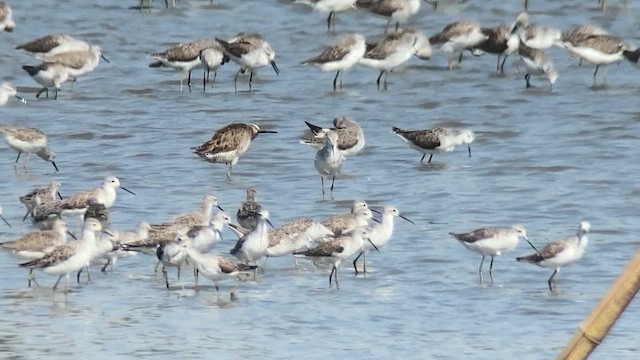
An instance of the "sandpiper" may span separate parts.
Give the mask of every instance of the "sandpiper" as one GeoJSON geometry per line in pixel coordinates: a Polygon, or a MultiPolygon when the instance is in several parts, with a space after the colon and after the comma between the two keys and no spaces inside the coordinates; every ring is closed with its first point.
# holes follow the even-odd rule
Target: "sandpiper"
{"type": "Polygon", "coordinates": [[[269,244],[268,230],[267,225],[272,226],[269,220],[269,212],[263,209],[258,212],[258,217],[256,227],[244,236],[238,240],[234,248],[229,252],[241,261],[246,264],[257,261],[266,255],[266,251],[269,244]]]}
{"type": "MultiPolygon", "coordinates": [[[[365,39],[363,35],[357,34],[352,34],[341,39],[335,44],[327,48],[320,54],[311,58],[302,61],[301,64],[313,64],[319,66],[322,71],[330,72],[337,71],[333,81],[333,86],[334,92],[337,88],[337,81],[340,73],[350,68],[357,63],[364,56],[366,49],[365,39]]],[[[340,76],[340,90],[343,86],[342,79],[340,76]]]]}
{"type": "MultiPolygon", "coordinates": [[[[23,50],[27,52],[36,54],[41,53],[49,53],[53,50],[63,45],[72,44],[74,45],[73,49],[88,49],[88,45],[86,42],[78,40],[67,34],[59,33],[54,34],[50,34],[16,46],[15,49],[23,50]]],[[[69,47],[65,48],[69,50],[69,47]]]]}
{"type": "MultiPolygon", "coordinates": [[[[353,231],[356,227],[368,225],[368,219],[361,217],[359,218],[355,215],[362,210],[370,208],[365,201],[359,200],[355,200],[352,205],[351,212],[347,214],[340,214],[331,216],[321,221],[321,224],[325,226],[337,236],[353,231]]],[[[375,212],[378,211],[370,209],[375,212]]]]}
{"type": "Polygon", "coordinates": [[[100,46],[96,45],[90,45],[88,50],[74,50],[52,54],[39,54],[35,57],[46,63],[56,63],[65,66],[68,74],[73,80],[75,82],[77,78],[95,70],[99,64],[100,59],[102,59],[109,64],[109,61],[102,53],[100,46]]]}
{"type": "Polygon", "coordinates": [[[340,152],[338,146],[338,134],[331,130],[326,136],[325,141],[325,145],[322,149],[318,151],[315,158],[314,165],[321,177],[322,192],[323,196],[325,195],[324,184],[324,176],[331,176],[332,180],[330,191],[333,192],[335,179],[336,174],[340,171],[346,158],[340,152]]]}
{"type": "Polygon", "coordinates": [[[554,278],[560,270],[560,267],[574,262],[582,258],[588,244],[588,234],[590,230],[590,223],[586,221],[580,222],[578,231],[576,235],[563,238],[552,242],[548,244],[540,251],[534,254],[522,257],[518,257],[516,261],[532,263],[542,267],[554,268],[554,271],[548,280],[549,291],[554,291],[555,287],[554,278]]]}
{"type": "Polygon", "coordinates": [[[322,13],[328,13],[327,24],[327,31],[335,31],[336,25],[336,14],[339,12],[343,12],[352,9],[356,8],[355,4],[357,0],[320,0],[316,1],[306,0],[297,0],[293,3],[302,3],[311,6],[315,10],[322,13]]]}
{"type": "Polygon", "coordinates": [[[370,12],[377,15],[389,18],[385,26],[385,33],[387,33],[389,24],[394,20],[396,21],[395,30],[398,30],[400,22],[405,22],[410,17],[414,15],[419,11],[422,0],[357,0],[356,7],[368,10],[370,12]]]}
{"type": "Polygon", "coordinates": [[[22,128],[5,125],[0,124],[0,134],[3,135],[8,145],[13,149],[19,153],[14,164],[14,168],[16,168],[20,157],[22,153],[27,153],[27,157],[23,164],[25,170],[28,170],[28,162],[32,152],[42,159],[46,161],[51,162],[57,172],[58,168],[54,161],[55,157],[55,153],[50,148],[48,144],[47,135],[39,129],[33,128],[22,128]]]}
{"type": "Polygon", "coordinates": [[[133,195],[136,194],[121,185],[119,179],[114,176],[108,176],[103,181],[101,187],[92,190],[79,192],[51,205],[55,208],[60,210],[61,214],[67,216],[80,215],[84,215],[88,208],[92,203],[97,204],[101,204],[108,209],[112,207],[116,199],[116,189],[119,188],[133,195]]]}
{"type": "Polygon", "coordinates": [[[48,88],[53,86],[55,90],[54,100],[58,98],[58,92],[62,84],[68,80],[69,76],[68,68],[64,64],[58,63],[43,63],[37,66],[23,65],[22,68],[37,82],[44,87],[36,94],[36,99],[45,91],[47,98],[49,97],[48,88]]]}
{"type": "Polygon", "coordinates": [[[474,54],[477,54],[476,50],[497,55],[496,73],[504,74],[504,65],[508,56],[514,53],[518,50],[519,41],[519,37],[511,37],[511,32],[513,28],[513,24],[502,24],[493,28],[482,28],[481,31],[488,38],[474,47],[474,54]],[[500,61],[502,57],[502,64],[500,61]]]}
{"type": "Polygon", "coordinates": [[[216,39],[222,46],[224,52],[230,59],[238,64],[240,68],[234,77],[234,88],[237,93],[237,81],[239,74],[248,71],[250,72],[249,85],[249,91],[252,92],[252,80],[254,70],[270,64],[278,76],[279,70],[274,59],[276,54],[271,45],[258,34],[241,32],[228,42],[218,38],[216,39]]]}
{"type": "Polygon", "coordinates": [[[353,119],[343,116],[339,116],[333,119],[334,128],[324,128],[305,121],[313,136],[304,138],[300,143],[311,145],[319,149],[324,147],[326,136],[331,130],[338,134],[338,151],[345,157],[354,156],[361,151],[365,144],[365,139],[363,131],[360,125],[353,119]]]}
{"type": "Polygon", "coordinates": [[[411,148],[423,153],[420,163],[422,163],[427,153],[430,154],[428,164],[431,162],[433,155],[452,151],[458,145],[467,144],[468,148],[469,157],[471,157],[470,143],[474,141],[475,137],[474,132],[468,129],[462,130],[458,130],[447,128],[438,127],[425,130],[403,130],[394,126],[392,129],[395,134],[408,143],[411,148]]]}
{"type": "Polygon", "coordinates": [[[0,85],[0,106],[6,105],[8,101],[11,97],[14,97],[24,104],[27,103],[25,99],[17,95],[17,88],[9,82],[2,82],[0,85]]]}
{"type": "Polygon", "coordinates": [[[624,51],[632,51],[633,49],[623,42],[621,38],[610,35],[593,35],[583,39],[579,40],[575,42],[567,41],[564,44],[568,51],[581,58],[596,65],[593,75],[593,83],[596,84],[596,77],[598,70],[601,65],[605,66],[612,63],[620,61],[624,58],[624,51]]]}
{"type": "Polygon", "coordinates": [[[50,182],[49,186],[45,188],[37,188],[22,196],[19,199],[20,202],[27,207],[27,212],[22,220],[24,221],[28,215],[32,213],[34,207],[40,205],[45,205],[50,203],[56,201],[57,198],[62,199],[62,197],[59,192],[61,184],[60,182],[55,180],[50,182]]]}
{"type": "Polygon", "coordinates": [[[518,224],[510,227],[495,227],[481,228],[468,233],[448,233],[468,249],[482,255],[482,259],[478,270],[481,284],[484,284],[482,268],[485,256],[491,256],[491,260],[489,272],[491,283],[494,281],[492,273],[493,263],[494,257],[513,250],[517,245],[520,238],[524,238],[535,250],[535,248],[529,241],[524,226],[518,224]]]}
{"type": "Polygon", "coordinates": [[[319,223],[314,222],[310,219],[304,218],[296,219],[285,224],[279,228],[269,232],[269,246],[266,251],[267,257],[278,257],[293,253],[293,252],[307,249],[313,244],[328,238],[332,238],[334,235],[327,227],[319,223]]]}
{"type": "Polygon", "coordinates": [[[440,45],[441,50],[449,54],[448,59],[448,65],[450,70],[459,65],[462,58],[462,52],[468,49],[472,49],[487,39],[487,35],[483,33],[479,23],[475,21],[458,21],[447,25],[441,32],[430,37],[429,41],[431,45],[440,45]],[[454,63],[457,58],[459,64],[455,65],[454,63]]]}
{"type": "Polygon", "coordinates": [[[12,12],[11,8],[7,2],[2,1],[0,4],[0,31],[11,32],[15,29],[15,23],[12,17],[12,12]]]}
{"type": "Polygon", "coordinates": [[[231,177],[232,167],[236,164],[238,160],[247,150],[252,141],[261,133],[277,133],[276,131],[262,130],[257,124],[247,123],[232,123],[216,131],[212,138],[200,146],[191,148],[197,155],[206,160],[213,163],[224,163],[229,165],[226,177],[228,181],[231,177]]]}
{"type": "Polygon", "coordinates": [[[203,81],[203,92],[206,92],[206,83],[209,82],[210,71],[214,71],[214,75],[212,83],[212,89],[215,82],[218,68],[228,62],[230,59],[223,51],[220,45],[216,41],[216,45],[205,48],[200,51],[199,56],[204,68],[203,81]]]}
{"type": "Polygon", "coordinates": [[[236,214],[236,218],[239,225],[246,229],[252,230],[256,226],[257,218],[257,213],[261,210],[261,206],[256,200],[256,190],[253,186],[247,189],[247,193],[245,201],[241,205],[236,214]]]}

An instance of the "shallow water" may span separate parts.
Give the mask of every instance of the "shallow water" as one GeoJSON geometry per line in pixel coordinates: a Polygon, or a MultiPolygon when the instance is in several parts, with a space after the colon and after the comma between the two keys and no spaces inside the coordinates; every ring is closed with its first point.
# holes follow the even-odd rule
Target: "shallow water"
{"type": "MultiPolygon", "coordinates": [[[[358,67],[344,74],[345,92],[331,93],[332,75],[298,63],[336,40],[336,34],[326,34],[324,17],[290,1],[219,1],[213,9],[206,0],[186,0],[167,12],[157,0],[152,11],[129,10],[137,1],[76,1],[13,3],[16,31],[0,34],[0,75],[17,85],[30,104],[11,103],[2,109],[2,121],[46,131],[61,171],[53,175],[51,166],[33,157],[29,173],[13,171],[14,152],[0,144],[0,203],[13,229],[0,225],[0,240],[10,240],[30,229],[19,221],[24,211],[16,197],[55,178],[62,182],[62,195],[98,186],[106,175],[116,175],[137,197],[121,192],[111,213],[114,229],[132,229],[140,220],[159,222],[196,206],[205,192],[214,192],[225,209],[235,212],[249,186],[256,186],[260,203],[270,211],[275,226],[297,216],[321,217],[347,210],[353,199],[365,199],[374,206],[393,204],[417,225],[398,220],[393,240],[381,253],[368,256],[369,277],[354,277],[348,261],[340,270],[341,290],[329,289],[326,272],[305,264],[296,271],[290,258],[269,259],[265,275],[239,285],[237,302],[228,302],[229,283],[223,287],[223,303],[217,302],[213,287],[194,294],[192,276],[184,270],[185,292],[175,282],[169,292],[152,271],[156,259],[143,255],[120,259],[112,275],[93,270],[94,284],[76,287],[65,304],[60,293],[53,303],[50,290],[55,278],[38,274],[42,289],[28,289],[17,260],[0,251],[0,354],[5,358],[118,357],[201,358],[211,353],[223,358],[290,358],[304,353],[306,357],[481,359],[554,357],[637,248],[637,213],[640,196],[638,155],[640,72],[626,63],[609,66],[607,87],[591,87],[592,65],[579,66],[558,49],[549,51],[561,75],[552,93],[543,78],[533,77],[534,89],[525,90],[523,76],[509,59],[504,77],[494,75],[495,56],[465,57],[460,71],[446,71],[446,56],[436,51],[429,63],[415,59],[389,76],[389,91],[377,92],[374,71],[358,67]],[[233,93],[234,64],[221,67],[213,92],[201,93],[201,71],[194,71],[193,92],[179,92],[177,73],[147,68],[146,52],[159,51],[177,42],[212,36],[228,38],[240,31],[260,31],[276,50],[280,77],[267,67],[254,78],[254,92],[248,94],[246,80],[239,82],[240,94],[233,93]],[[590,220],[593,231],[585,259],[561,271],[558,294],[549,294],[545,283],[551,271],[515,262],[513,257],[531,252],[523,242],[514,252],[496,259],[493,287],[479,287],[476,274],[480,259],[446,235],[450,231],[467,231],[485,225],[526,224],[530,239],[537,245],[574,232],[580,219],[590,220]],[[19,43],[53,32],[65,32],[100,45],[111,62],[78,80],[72,93],[65,84],[58,100],[34,99],[37,86],[19,67],[36,61],[12,48],[19,43]],[[297,144],[306,120],[324,125],[337,115],[348,115],[361,122],[368,143],[361,154],[346,161],[332,198],[322,199],[319,179],[313,165],[314,149],[297,144]],[[234,169],[233,182],[224,182],[225,166],[205,163],[188,149],[207,140],[215,129],[236,121],[257,123],[279,133],[260,135],[234,169]],[[391,126],[414,129],[440,125],[471,128],[478,134],[469,159],[464,148],[434,158],[432,166],[419,165],[419,155],[391,133],[391,126]]],[[[611,0],[608,12],[597,11],[595,1],[531,1],[533,21],[563,29],[590,21],[640,46],[640,3],[611,0]]],[[[521,3],[473,1],[443,7],[436,14],[425,6],[411,23],[431,35],[457,19],[477,19],[487,27],[515,19],[521,3]]],[[[597,359],[633,359],[640,349],[637,302],[630,306],[592,358],[597,359]]],[[[360,31],[372,40],[379,39],[385,21],[362,12],[338,14],[338,32],[360,31]]],[[[224,233],[225,242],[214,251],[224,253],[233,246],[232,234],[224,233]]]]}

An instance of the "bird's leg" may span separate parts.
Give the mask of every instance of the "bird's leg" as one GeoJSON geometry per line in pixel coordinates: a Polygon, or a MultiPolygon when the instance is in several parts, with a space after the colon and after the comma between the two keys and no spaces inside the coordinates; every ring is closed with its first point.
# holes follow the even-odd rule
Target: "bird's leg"
{"type": "Polygon", "coordinates": [[[421,165],[422,164],[424,159],[426,155],[426,153],[424,153],[420,161],[421,165]]]}
{"type": "Polygon", "coordinates": [[[252,82],[253,74],[253,70],[250,70],[249,87],[249,91],[251,94],[252,90],[252,82]]]}
{"type": "Polygon", "coordinates": [[[334,265],[335,273],[334,272],[336,287],[337,291],[339,289],[338,274],[338,268],[334,265]]]}
{"type": "Polygon", "coordinates": [[[386,35],[388,32],[388,27],[390,24],[392,20],[391,17],[387,22],[385,26],[384,34],[386,35]]]}
{"type": "Polygon", "coordinates": [[[335,264],[332,268],[332,269],[330,273],[329,279],[330,287],[332,286],[332,279],[333,275],[336,270],[335,264]]]}
{"type": "Polygon", "coordinates": [[[228,181],[230,181],[232,172],[232,165],[233,164],[229,163],[228,172],[227,170],[226,179],[228,181]]]}
{"type": "Polygon", "coordinates": [[[212,90],[213,90],[217,74],[217,71],[214,71],[214,77],[212,83],[212,90]]]}
{"type": "Polygon", "coordinates": [[[18,152],[18,154],[14,164],[14,168],[17,168],[18,162],[22,152],[18,152]]]}
{"type": "Polygon", "coordinates": [[[86,269],[87,271],[87,276],[88,282],[87,282],[88,284],[92,282],[90,271],[90,268],[88,264],[87,265],[86,269]]]}
{"type": "Polygon", "coordinates": [[[380,89],[380,81],[382,76],[384,72],[384,70],[381,70],[376,82],[378,89],[380,89]]]}
{"type": "Polygon", "coordinates": [[[47,87],[44,87],[36,93],[36,98],[38,98],[42,93],[46,91],[47,93],[47,99],[48,97],[48,91],[47,87]]]}
{"type": "Polygon", "coordinates": [[[333,192],[335,179],[335,175],[332,176],[331,192],[331,193],[333,192]]]}
{"type": "Polygon", "coordinates": [[[203,93],[207,92],[206,91],[206,84],[208,80],[208,68],[204,70],[203,71],[203,93]]]}
{"type": "Polygon", "coordinates": [[[165,281],[167,290],[168,289],[169,289],[168,275],[166,269],[164,265],[163,264],[162,271],[165,281]]]}
{"type": "Polygon", "coordinates": [[[499,54],[497,58],[496,71],[498,74],[500,71],[500,61],[501,55],[499,54]]]}
{"type": "Polygon", "coordinates": [[[526,88],[530,88],[531,87],[530,82],[530,75],[528,72],[525,76],[526,86],[526,88]]]}
{"type": "Polygon", "coordinates": [[[334,76],[333,85],[333,90],[336,91],[337,89],[336,83],[339,75],[340,74],[340,70],[338,70],[335,77],[334,76]]]}
{"type": "Polygon", "coordinates": [[[387,84],[388,72],[385,71],[384,84],[384,90],[387,90],[387,84]]]}
{"type": "Polygon", "coordinates": [[[554,278],[559,271],[559,268],[556,268],[548,280],[548,286],[550,291],[553,292],[555,287],[551,285],[554,283],[554,278]]]}
{"type": "Polygon", "coordinates": [[[31,287],[31,283],[33,279],[33,275],[32,275],[34,270],[35,269],[31,268],[28,275],[28,287],[31,287]]]}
{"type": "Polygon", "coordinates": [[[55,86],[54,91],[55,89],[54,100],[57,100],[58,98],[58,92],[59,88],[57,86],[56,88],[55,86]]]}
{"type": "Polygon", "coordinates": [[[599,67],[599,63],[596,67],[596,68],[593,75],[593,84],[596,85],[596,75],[598,71],[599,67]]]}
{"type": "Polygon", "coordinates": [[[340,76],[340,80],[339,84],[340,90],[343,90],[343,73],[341,73],[340,76]]]}
{"type": "Polygon", "coordinates": [[[77,80],[74,76],[71,80],[71,87],[70,91],[72,92],[74,88],[75,83],[77,80]]]}
{"type": "Polygon", "coordinates": [[[177,271],[177,277],[179,281],[181,280],[180,277],[180,272],[181,272],[180,270],[181,268],[182,267],[178,266],[177,271]]]}
{"type": "Polygon", "coordinates": [[[432,160],[433,154],[430,154],[430,156],[428,160],[428,164],[430,164],[431,160],[432,160]]]}
{"type": "Polygon", "coordinates": [[[354,259],[353,264],[355,272],[355,276],[357,276],[359,272],[357,266],[357,262],[359,258],[363,255],[364,251],[361,251],[359,255],[354,259]]]}
{"type": "Polygon", "coordinates": [[[484,263],[485,256],[483,255],[479,268],[478,273],[479,271],[480,283],[482,285],[484,284],[482,271],[483,261],[484,263]]]}
{"type": "Polygon", "coordinates": [[[194,267],[194,272],[195,284],[194,288],[198,288],[199,269],[196,267],[194,267]]]}
{"type": "Polygon", "coordinates": [[[324,179],[322,175],[321,177],[322,192],[323,198],[325,194],[324,187],[324,179]]]}
{"type": "Polygon", "coordinates": [[[334,12],[332,10],[329,14],[328,18],[327,19],[327,31],[330,32],[331,30],[331,24],[332,16],[334,16],[334,12]]]}
{"type": "Polygon", "coordinates": [[[491,284],[493,284],[494,280],[492,274],[492,270],[494,258],[492,255],[491,259],[489,273],[491,281],[491,284]]]}
{"type": "Polygon", "coordinates": [[[65,278],[64,289],[65,298],[65,302],[67,302],[68,298],[68,286],[69,274],[66,274],[65,278]]]}
{"type": "Polygon", "coordinates": [[[24,162],[23,163],[23,168],[26,170],[28,170],[28,164],[30,157],[30,153],[27,153],[27,156],[24,162]]]}
{"type": "Polygon", "coordinates": [[[82,268],[78,271],[77,276],[77,282],[79,285],[80,281],[80,276],[82,272],[85,269],[83,268],[82,268]]]}
{"type": "Polygon", "coordinates": [[[462,60],[463,55],[463,51],[461,51],[459,55],[458,61],[458,65],[460,65],[462,60]]]}
{"type": "Polygon", "coordinates": [[[108,266],[109,265],[111,264],[111,259],[108,259],[107,263],[102,267],[101,272],[104,273],[105,273],[108,266]]]}
{"type": "Polygon", "coordinates": [[[188,79],[187,83],[189,90],[190,94],[191,92],[191,70],[189,70],[188,75],[188,79]]]}
{"type": "Polygon", "coordinates": [[[161,263],[159,260],[156,264],[156,265],[154,269],[154,275],[157,276],[157,272],[158,268],[161,263]]]}
{"type": "Polygon", "coordinates": [[[500,73],[503,74],[504,74],[504,67],[506,60],[508,56],[509,55],[505,55],[503,59],[502,63],[500,67],[500,73]]]}
{"type": "Polygon", "coordinates": [[[363,258],[363,272],[365,277],[367,276],[366,261],[367,252],[365,250],[363,258]]]}

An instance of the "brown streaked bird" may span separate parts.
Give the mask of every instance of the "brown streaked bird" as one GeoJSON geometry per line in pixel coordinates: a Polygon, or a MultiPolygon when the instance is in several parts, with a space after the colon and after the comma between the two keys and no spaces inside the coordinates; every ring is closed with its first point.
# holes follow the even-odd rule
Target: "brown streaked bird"
{"type": "Polygon", "coordinates": [[[251,33],[241,32],[228,42],[218,38],[216,39],[222,46],[224,52],[229,58],[240,66],[240,68],[234,77],[234,88],[237,93],[237,80],[240,73],[250,72],[249,83],[249,91],[252,92],[252,81],[254,70],[267,65],[271,65],[277,76],[280,71],[274,59],[275,59],[276,52],[268,42],[260,35],[256,33],[251,33]]]}
{"type": "Polygon", "coordinates": [[[408,143],[411,148],[423,153],[421,164],[427,154],[431,154],[427,164],[431,162],[433,155],[452,151],[457,145],[468,144],[468,149],[469,157],[471,157],[470,143],[474,141],[475,137],[474,132],[468,129],[462,130],[457,130],[439,127],[425,130],[404,130],[396,127],[392,127],[393,132],[406,142],[408,143]]]}
{"type": "Polygon", "coordinates": [[[180,85],[180,92],[182,92],[184,75],[188,73],[187,85],[191,92],[191,71],[203,65],[201,55],[201,51],[208,48],[221,48],[220,43],[214,39],[199,39],[188,43],[181,43],[167,49],[163,52],[148,53],[148,56],[158,60],[148,65],[152,68],[165,66],[170,67],[181,72],[180,85]]]}
{"type": "Polygon", "coordinates": [[[457,66],[459,66],[462,59],[462,54],[464,50],[472,49],[489,37],[482,32],[480,24],[475,21],[464,20],[455,22],[449,24],[440,32],[429,38],[430,45],[440,45],[441,50],[448,54],[448,64],[450,71],[456,66],[455,61],[457,57],[457,66]]]}
{"type": "Polygon", "coordinates": [[[337,236],[340,236],[350,232],[358,226],[365,226],[367,223],[363,221],[359,223],[356,215],[360,210],[368,209],[377,213],[379,211],[370,209],[367,203],[361,200],[354,200],[350,214],[340,214],[331,216],[320,222],[337,236]]]}
{"type": "Polygon", "coordinates": [[[256,200],[256,190],[253,186],[247,189],[247,193],[245,201],[241,205],[236,214],[236,218],[240,226],[246,229],[250,230],[255,228],[257,220],[257,213],[261,210],[261,206],[256,200]]]}
{"type": "Polygon", "coordinates": [[[44,188],[37,188],[22,196],[20,196],[19,201],[27,208],[27,212],[23,218],[23,222],[32,212],[34,207],[41,205],[45,205],[56,201],[56,196],[62,201],[62,196],[60,195],[59,190],[61,183],[58,181],[51,181],[48,187],[44,188]]]}
{"type": "Polygon", "coordinates": [[[11,8],[7,2],[2,1],[0,4],[0,31],[11,32],[15,29],[15,23],[12,17],[12,12],[11,8]]]}
{"type": "Polygon", "coordinates": [[[385,26],[385,34],[387,33],[388,27],[394,19],[396,22],[395,30],[398,30],[400,22],[405,22],[410,17],[416,14],[420,8],[422,0],[356,0],[356,7],[359,8],[365,9],[374,14],[389,18],[385,26]]]}
{"type": "Polygon", "coordinates": [[[363,131],[360,125],[353,119],[343,116],[339,116],[333,119],[334,128],[323,128],[305,121],[313,136],[303,138],[300,142],[303,144],[311,145],[319,149],[324,148],[325,138],[329,131],[335,131],[338,135],[338,148],[342,155],[346,157],[355,155],[361,151],[365,144],[365,140],[363,131]]]}
{"type": "Polygon", "coordinates": [[[16,168],[20,157],[22,153],[27,153],[27,158],[23,164],[25,170],[28,170],[28,162],[32,152],[42,159],[46,161],[51,162],[57,172],[58,168],[54,161],[55,157],[55,153],[50,148],[48,144],[47,135],[39,129],[33,128],[21,128],[3,124],[0,124],[0,135],[4,136],[7,143],[11,148],[18,152],[18,155],[14,164],[14,168],[16,168]]]}
{"type": "Polygon", "coordinates": [[[252,141],[261,133],[278,133],[275,131],[261,130],[259,125],[251,123],[232,123],[216,131],[212,138],[200,146],[191,148],[200,157],[212,163],[224,163],[229,165],[227,175],[227,179],[231,179],[232,166],[236,164],[238,160],[248,149],[252,141]]]}
{"type": "MultiPolygon", "coordinates": [[[[364,56],[366,49],[365,36],[358,34],[353,34],[342,38],[335,44],[327,48],[318,55],[302,61],[300,64],[311,64],[319,66],[322,71],[328,72],[337,71],[333,81],[333,86],[334,92],[337,88],[337,84],[338,76],[344,71],[350,68],[357,63],[364,56]]],[[[342,89],[342,77],[340,77],[340,89],[342,89]]]]}
{"type": "Polygon", "coordinates": [[[482,33],[487,36],[487,39],[481,42],[473,48],[472,53],[475,55],[480,55],[483,53],[497,54],[496,72],[499,74],[504,74],[504,65],[508,56],[514,53],[518,50],[519,39],[516,37],[513,38],[510,36],[513,25],[509,24],[502,24],[493,28],[481,28],[482,33]],[[502,57],[502,63],[500,61],[502,57]]]}

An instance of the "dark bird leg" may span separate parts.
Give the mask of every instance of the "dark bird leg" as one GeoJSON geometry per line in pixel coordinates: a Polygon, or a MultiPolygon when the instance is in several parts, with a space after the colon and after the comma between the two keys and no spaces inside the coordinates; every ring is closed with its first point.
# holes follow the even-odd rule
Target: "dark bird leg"
{"type": "Polygon", "coordinates": [[[494,281],[492,274],[492,270],[494,258],[492,255],[491,259],[489,273],[491,281],[492,285],[494,281]]]}
{"type": "Polygon", "coordinates": [[[80,278],[81,274],[84,269],[85,268],[82,268],[78,271],[77,276],[77,282],[79,285],[80,281],[80,278]]]}
{"type": "Polygon", "coordinates": [[[55,93],[54,100],[57,100],[58,96],[58,87],[55,87],[55,93]]]}
{"type": "Polygon", "coordinates": [[[331,192],[331,193],[333,192],[335,179],[335,175],[332,176],[331,192]]]}
{"type": "Polygon", "coordinates": [[[421,165],[422,164],[424,159],[426,155],[426,153],[424,153],[420,161],[421,165]]]}
{"type": "Polygon", "coordinates": [[[335,13],[332,11],[331,11],[327,19],[327,31],[329,32],[331,29],[331,21],[333,16],[335,16],[335,13]]]}
{"type": "Polygon", "coordinates": [[[496,68],[496,72],[499,73],[500,69],[500,61],[501,55],[498,55],[497,60],[496,68]]]}
{"type": "Polygon", "coordinates": [[[190,93],[191,91],[191,69],[188,73],[188,79],[187,83],[189,90],[190,93]]]}
{"type": "Polygon", "coordinates": [[[376,82],[378,89],[380,89],[380,81],[384,73],[384,70],[381,70],[376,82]]]}
{"type": "Polygon", "coordinates": [[[548,286],[550,291],[553,292],[555,287],[551,285],[554,283],[554,278],[560,269],[556,268],[548,280],[548,286]]]}
{"type": "Polygon", "coordinates": [[[236,73],[234,77],[234,91],[237,95],[237,80],[239,75],[242,71],[244,69],[240,68],[236,73]]]}
{"type": "Polygon", "coordinates": [[[340,73],[340,70],[338,70],[335,77],[333,81],[333,88],[335,92],[337,90],[337,86],[336,85],[338,77],[340,73]]]}
{"type": "Polygon", "coordinates": [[[388,73],[389,72],[385,71],[384,82],[384,87],[383,85],[384,90],[387,90],[387,83],[388,73]]]}
{"type": "Polygon", "coordinates": [[[359,272],[357,267],[357,263],[358,259],[365,253],[362,251],[361,251],[358,256],[354,259],[353,264],[355,272],[355,276],[357,276],[359,272]]]}
{"type": "Polygon", "coordinates": [[[459,55],[458,61],[458,65],[460,65],[462,60],[463,54],[462,50],[459,55]]]}
{"type": "Polygon", "coordinates": [[[336,269],[335,264],[332,268],[332,269],[330,273],[329,279],[330,287],[332,286],[332,280],[333,274],[336,269]]]}
{"type": "Polygon", "coordinates": [[[324,187],[324,179],[321,175],[321,180],[322,192],[323,198],[325,194],[324,187]]]}
{"type": "Polygon", "coordinates": [[[36,93],[36,98],[40,98],[39,97],[42,93],[46,91],[47,99],[48,97],[48,91],[47,87],[43,87],[41,90],[36,93]]]}
{"type": "Polygon", "coordinates": [[[485,256],[483,255],[479,268],[478,273],[479,271],[480,283],[482,285],[484,284],[482,271],[483,261],[484,263],[485,256]]]}
{"type": "Polygon", "coordinates": [[[32,267],[29,272],[28,279],[28,287],[31,287],[31,283],[33,279],[33,275],[32,275],[34,270],[32,267]]]}
{"type": "Polygon", "coordinates": [[[203,93],[207,92],[206,91],[206,84],[208,80],[209,75],[209,71],[208,66],[207,68],[203,70],[203,93]]]}
{"type": "Polygon", "coordinates": [[[213,90],[217,75],[217,71],[214,72],[214,77],[212,83],[212,90],[213,90]]]}
{"type": "Polygon", "coordinates": [[[434,154],[430,154],[429,161],[428,159],[428,163],[429,165],[432,159],[433,155],[434,154]]]}
{"type": "Polygon", "coordinates": [[[105,273],[107,268],[111,263],[111,259],[108,259],[107,263],[102,267],[101,272],[105,273]]]}
{"type": "Polygon", "coordinates": [[[528,72],[525,76],[526,86],[526,88],[530,88],[531,87],[530,80],[530,75],[528,72]]]}
{"type": "Polygon", "coordinates": [[[471,158],[471,151],[470,146],[468,146],[468,150],[469,158],[471,158]]]}
{"type": "Polygon", "coordinates": [[[399,22],[398,21],[396,22],[395,31],[397,31],[399,30],[399,22]]]}
{"type": "Polygon", "coordinates": [[[169,285],[167,272],[165,267],[164,266],[163,264],[162,271],[165,281],[167,290],[168,288],[169,290],[169,285]]]}
{"type": "Polygon", "coordinates": [[[593,75],[593,80],[594,86],[597,82],[596,79],[596,75],[598,71],[599,67],[599,63],[596,67],[596,68],[593,75]]]}
{"type": "Polygon", "coordinates": [[[504,67],[506,60],[508,56],[509,55],[505,55],[503,59],[502,63],[500,67],[500,73],[503,74],[504,74],[504,67]]]}
{"type": "Polygon", "coordinates": [[[250,70],[249,86],[249,91],[251,94],[252,90],[252,82],[253,72],[254,71],[250,70]]]}
{"type": "Polygon", "coordinates": [[[18,162],[20,157],[22,153],[23,152],[18,152],[17,158],[16,159],[14,163],[14,168],[17,168],[18,162]]]}

